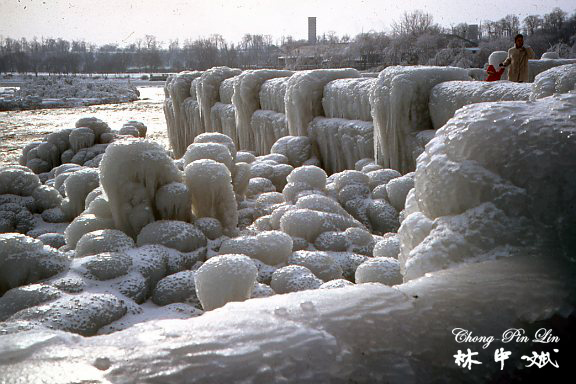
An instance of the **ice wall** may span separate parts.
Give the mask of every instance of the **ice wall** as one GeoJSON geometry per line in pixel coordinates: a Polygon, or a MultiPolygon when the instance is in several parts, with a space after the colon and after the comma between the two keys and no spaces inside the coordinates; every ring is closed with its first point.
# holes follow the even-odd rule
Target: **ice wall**
{"type": "Polygon", "coordinates": [[[371,110],[369,99],[370,89],[377,79],[361,77],[363,78],[358,78],[340,79],[329,82],[324,88],[322,102],[324,113],[327,118],[338,118],[352,120],[372,121],[371,110]]]}
{"type": "Polygon", "coordinates": [[[168,79],[165,86],[165,90],[171,98],[165,100],[164,111],[167,122],[167,128],[169,141],[176,157],[180,157],[184,152],[186,148],[186,138],[185,134],[186,130],[185,106],[184,101],[191,96],[190,91],[192,81],[196,78],[201,76],[203,72],[197,71],[184,71],[168,79]]]}
{"type": "Polygon", "coordinates": [[[330,174],[348,169],[353,169],[356,162],[362,158],[374,158],[373,126],[372,122],[357,120],[349,120],[337,118],[329,118],[317,117],[312,120],[308,127],[308,133],[311,139],[315,141],[321,157],[323,166],[327,173],[330,174]]]}
{"type": "Polygon", "coordinates": [[[524,101],[529,100],[532,90],[532,85],[528,83],[516,83],[504,81],[489,82],[469,81],[447,81],[439,84],[433,87],[430,94],[429,105],[430,116],[432,120],[432,125],[435,130],[442,127],[454,114],[458,109],[466,105],[483,102],[498,101],[524,101]]]}
{"type": "Polygon", "coordinates": [[[200,113],[204,126],[204,132],[214,132],[214,129],[212,125],[211,114],[212,108],[216,102],[220,101],[220,87],[223,81],[229,78],[239,75],[242,70],[225,67],[214,67],[201,74],[199,82],[196,85],[197,97],[200,107],[200,113]]]}
{"type": "Polygon", "coordinates": [[[238,147],[238,139],[236,129],[236,124],[235,120],[236,110],[232,102],[232,96],[234,92],[234,87],[235,77],[225,79],[220,85],[219,92],[219,101],[215,103],[211,110],[212,131],[222,133],[231,138],[235,146],[238,147]]]}
{"type": "Polygon", "coordinates": [[[283,137],[288,135],[287,120],[286,115],[282,113],[278,113],[270,110],[264,110],[260,109],[255,111],[252,115],[250,123],[251,130],[254,135],[254,144],[252,145],[253,149],[256,153],[261,155],[268,154],[276,141],[283,137]]]}
{"type": "Polygon", "coordinates": [[[374,125],[374,134],[375,156],[378,163],[386,168],[392,168],[404,173],[414,170],[420,146],[416,141],[416,136],[419,131],[431,129],[432,125],[428,104],[431,91],[436,84],[453,80],[469,80],[466,69],[450,67],[429,67],[421,66],[407,67],[395,66],[387,68],[381,72],[371,91],[370,100],[374,125]]]}
{"type": "Polygon", "coordinates": [[[322,104],[322,99],[325,85],[334,80],[346,78],[359,78],[361,75],[356,69],[320,69],[319,70],[301,71],[297,72],[289,78],[286,90],[285,101],[286,114],[288,119],[288,128],[290,135],[294,136],[299,135],[304,136],[308,135],[308,124],[317,116],[325,116],[322,104]]]}
{"type": "MultiPolygon", "coordinates": [[[[260,96],[260,91],[263,83],[267,80],[274,78],[291,76],[294,72],[286,70],[269,70],[264,69],[260,70],[253,70],[245,71],[237,77],[234,83],[234,92],[232,98],[233,103],[236,109],[236,128],[238,136],[239,148],[252,151],[256,150],[255,141],[256,134],[255,130],[251,125],[252,115],[256,110],[261,109],[260,96]]],[[[258,154],[266,154],[267,152],[258,154]]]]}

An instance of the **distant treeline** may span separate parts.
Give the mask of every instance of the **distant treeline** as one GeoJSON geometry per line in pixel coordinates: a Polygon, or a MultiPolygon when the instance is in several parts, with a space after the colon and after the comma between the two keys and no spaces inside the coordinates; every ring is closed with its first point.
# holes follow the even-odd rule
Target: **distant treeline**
{"type": "Polygon", "coordinates": [[[293,69],[323,67],[339,67],[350,66],[362,69],[380,66],[421,64],[426,65],[454,65],[464,67],[481,67],[493,50],[505,50],[511,46],[513,36],[521,31],[527,36],[526,41],[539,55],[547,51],[555,50],[563,57],[576,57],[576,13],[570,16],[557,7],[550,13],[543,16],[531,15],[520,21],[517,16],[509,15],[497,21],[485,21],[480,25],[476,34],[474,27],[463,23],[448,29],[434,23],[431,15],[420,11],[406,12],[400,20],[393,23],[391,33],[371,31],[354,36],[339,36],[332,32],[321,35],[315,45],[310,45],[304,40],[296,40],[289,36],[274,42],[271,36],[246,34],[237,44],[227,42],[222,36],[217,34],[194,40],[185,40],[182,44],[177,40],[164,44],[151,35],[123,47],[113,44],[99,46],[81,41],[69,41],[62,39],[24,39],[0,38],[0,72],[65,73],[172,72],[186,69],[201,70],[220,65],[243,68],[288,68],[293,69]],[[472,47],[481,48],[477,50],[466,49],[472,47]]]}

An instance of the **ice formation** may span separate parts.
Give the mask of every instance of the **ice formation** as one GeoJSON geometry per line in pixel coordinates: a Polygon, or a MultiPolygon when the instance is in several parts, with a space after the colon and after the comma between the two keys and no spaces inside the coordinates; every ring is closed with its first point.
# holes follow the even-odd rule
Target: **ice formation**
{"type": "Polygon", "coordinates": [[[337,118],[330,118],[316,117],[310,123],[308,127],[308,134],[317,144],[324,168],[329,174],[352,168],[358,159],[374,157],[373,122],[354,120],[348,120],[337,118]]]}
{"type": "Polygon", "coordinates": [[[271,148],[271,153],[276,154],[283,154],[288,159],[288,163],[294,167],[299,167],[305,165],[319,165],[315,152],[316,152],[314,144],[307,136],[284,136],[276,141],[271,148]]]}
{"type": "Polygon", "coordinates": [[[100,230],[88,233],[82,236],[76,245],[75,253],[77,257],[81,257],[85,256],[98,254],[106,252],[115,252],[133,248],[135,244],[132,238],[129,237],[121,231],[108,229],[110,230],[100,230]]]}
{"type": "Polygon", "coordinates": [[[322,285],[323,281],[315,276],[308,268],[298,265],[290,265],[276,270],[272,276],[271,287],[276,293],[285,293],[294,292],[319,288],[322,285]]]}
{"type": "MultiPolygon", "coordinates": [[[[100,182],[107,196],[115,228],[120,230],[135,239],[142,228],[160,217],[156,204],[156,195],[161,187],[168,184],[182,181],[182,175],[166,152],[159,144],[147,141],[118,141],[109,146],[100,164],[100,182]]],[[[172,204],[177,204],[181,201],[175,200],[172,204]]]]}
{"type": "Polygon", "coordinates": [[[361,76],[358,71],[354,69],[324,69],[320,70],[301,71],[296,73],[289,78],[286,88],[285,101],[286,114],[288,119],[288,130],[290,135],[299,136],[307,136],[308,129],[308,125],[313,118],[317,116],[324,116],[322,100],[325,85],[334,80],[346,78],[357,78],[361,76]]]}
{"type": "Polygon", "coordinates": [[[439,84],[433,87],[430,95],[429,106],[430,116],[432,120],[432,127],[435,129],[442,127],[454,114],[457,110],[466,105],[483,102],[498,101],[524,101],[530,99],[532,92],[532,84],[528,83],[518,83],[503,81],[488,82],[468,81],[447,81],[439,84]]]}
{"type": "Polygon", "coordinates": [[[415,197],[420,211],[409,215],[400,227],[401,251],[400,258],[405,280],[413,279],[429,272],[451,267],[455,264],[526,253],[535,247],[539,247],[543,237],[552,236],[554,243],[561,247],[559,254],[566,252],[562,247],[573,247],[575,212],[569,208],[575,192],[572,181],[574,158],[570,153],[576,144],[573,133],[576,126],[573,113],[576,107],[576,94],[563,94],[541,99],[535,102],[514,102],[471,105],[462,109],[439,131],[420,158],[415,177],[415,197]],[[530,148],[530,156],[522,155],[530,148]]]}
{"type": "Polygon", "coordinates": [[[34,214],[40,214],[45,217],[50,215],[52,211],[59,208],[62,201],[62,197],[56,189],[47,185],[42,185],[39,177],[29,169],[25,167],[17,165],[9,165],[7,166],[0,166],[0,233],[5,232],[12,232],[27,233],[33,230],[37,223],[34,214]]]}
{"type": "Polygon", "coordinates": [[[361,77],[363,78],[351,78],[334,80],[326,84],[324,88],[322,101],[323,109],[327,118],[338,118],[352,120],[372,121],[371,111],[371,107],[369,99],[370,90],[377,79],[361,77]]]}
{"type": "Polygon", "coordinates": [[[35,282],[54,275],[60,272],[66,268],[69,261],[65,255],[50,247],[46,246],[40,241],[30,237],[21,234],[11,233],[0,233],[0,294],[5,293],[8,289],[35,282]]]}
{"type": "MultiPolygon", "coordinates": [[[[287,77],[292,75],[293,71],[281,70],[249,70],[242,73],[235,78],[234,85],[234,92],[232,98],[233,103],[236,109],[236,128],[238,136],[238,144],[240,149],[253,151],[259,149],[255,146],[256,138],[261,133],[251,126],[252,115],[256,110],[261,109],[260,96],[260,91],[263,83],[267,80],[280,77],[287,77]]],[[[258,154],[265,154],[269,151],[265,151],[258,154]]]]}
{"type": "Polygon", "coordinates": [[[225,234],[231,235],[235,233],[238,220],[237,206],[230,171],[224,164],[208,159],[204,159],[194,161],[186,166],[185,171],[187,186],[190,194],[193,212],[197,218],[212,217],[219,220],[222,225],[225,234]]]}
{"type": "Polygon", "coordinates": [[[248,256],[233,254],[228,254],[214,257],[205,262],[197,271],[195,275],[195,286],[197,295],[204,309],[208,311],[218,308],[231,301],[242,301],[250,298],[250,294],[253,286],[256,280],[257,272],[256,267],[248,256]]]}
{"type": "Polygon", "coordinates": [[[204,127],[203,132],[215,132],[214,127],[212,127],[211,110],[215,103],[220,100],[220,87],[223,81],[229,78],[231,78],[240,74],[242,70],[225,67],[214,67],[202,73],[199,80],[196,85],[197,98],[200,108],[200,114],[204,127]]]}
{"type": "Polygon", "coordinates": [[[233,238],[223,242],[219,250],[220,254],[243,254],[259,260],[268,265],[276,265],[284,263],[287,261],[292,252],[292,240],[290,236],[283,232],[277,231],[264,231],[255,236],[244,236],[233,238]]]}
{"type": "MultiPolygon", "coordinates": [[[[99,163],[108,144],[119,137],[123,137],[122,128],[118,131],[114,131],[102,120],[92,117],[78,119],[74,128],[51,133],[45,137],[43,141],[30,143],[23,150],[19,160],[20,164],[28,167],[36,173],[41,175],[49,173],[55,168],[63,164],[70,163],[92,167],[98,167],[99,163]]],[[[147,128],[143,123],[136,121],[129,121],[123,126],[134,130],[138,134],[128,136],[145,137],[147,128]]]]}
{"type": "Polygon", "coordinates": [[[417,144],[416,135],[421,131],[431,129],[432,125],[428,105],[431,91],[434,86],[440,83],[453,80],[468,80],[467,71],[461,68],[445,67],[425,67],[421,66],[409,67],[394,66],[383,69],[371,90],[370,99],[374,124],[374,150],[377,163],[387,168],[392,168],[404,173],[415,170],[416,158],[421,153],[421,145],[417,144]]]}
{"type": "Polygon", "coordinates": [[[364,262],[356,269],[355,276],[355,281],[357,284],[366,283],[380,283],[391,286],[403,283],[402,282],[402,277],[398,260],[394,258],[382,257],[374,257],[364,262]]]}
{"type": "Polygon", "coordinates": [[[191,252],[206,245],[206,236],[195,225],[180,221],[160,220],[151,223],[142,228],[137,238],[137,243],[139,247],[147,244],[158,244],[184,252],[191,252]]]}
{"type": "Polygon", "coordinates": [[[545,59],[541,60],[529,60],[529,82],[533,82],[537,75],[550,69],[559,66],[571,64],[576,64],[576,59],[545,59]]]}
{"type": "Polygon", "coordinates": [[[565,93],[576,90],[576,63],[555,67],[550,69],[537,75],[532,86],[531,100],[550,96],[556,93],[565,93]]]}
{"type": "Polygon", "coordinates": [[[196,71],[185,71],[169,79],[165,87],[165,92],[171,97],[165,101],[164,110],[167,122],[168,136],[172,148],[176,157],[181,157],[187,146],[185,123],[183,109],[185,108],[184,104],[187,99],[191,97],[190,89],[193,80],[202,75],[202,72],[196,71]]]}

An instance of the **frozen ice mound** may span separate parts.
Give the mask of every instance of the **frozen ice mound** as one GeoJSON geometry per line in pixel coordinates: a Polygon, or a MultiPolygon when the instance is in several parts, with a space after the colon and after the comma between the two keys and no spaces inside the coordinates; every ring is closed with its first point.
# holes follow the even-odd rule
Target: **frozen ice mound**
{"type": "Polygon", "coordinates": [[[263,231],[254,236],[242,236],[225,240],[220,247],[219,253],[222,255],[227,254],[243,254],[271,266],[286,263],[292,252],[293,241],[289,235],[283,232],[277,231],[263,231]]]}
{"type": "Polygon", "coordinates": [[[211,109],[214,104],[220,100],[220,87],[223,81],[238,75],[241,73],[241,69],[223,67],[214,67],[202,73],[199,78],[196,84],[196,94],[200,109],[200,115],[204,128],[202,132],[215,132],[212,126],[211,113],[211,109]]]}
{"type": "Polygon", "coordinates": [[[195,71],[185,71],[168,78],[165,85],[165,92],[170,98],[168,104],[165,100],[164,111],[167,122],[168,139],[177,158],[181,157],[190,142],[186,142],[185,131],[184,112],[184,103],[187,98],[191,97],[191,85],[193,80],[201,76],[203,72],[195,71]]]}
{"type": "Polygon", "coordinates": [[[307,268],[318,278],[325,282],[332,280],[343,278],[343,271],[339,264],[326,253],[322,252],[306,251],[297,251],[292,253],[288,260],[288,264],[302,266],[307,268]]]}
{"type": "Polygon", "coordinates": [[[105,252],[115,252],[133,248],[135,244],[133,239],[125,234],[121,231],[112,229],[108,229],[104,230],[100,230],[87,233],[82,236],[77,243],[75,251],[77,257],[93,255],[105,252]]]}
{"type": "Polygon", "coordinates": [[[288,83],[290,77],[278,77],[274,78],[268,79],[261,84],[259,96],[261,108],[263,110],[269,110],[281,114],[285,114],[285,96],[288,83]]]}
{"type": "Polygon", "coordinates": [[[125,315],[127,308],[123,301],[114,295],[108,294],[84,294],[74,295],[76,296],[68,295],[51,302],[30,308],[21,310],[10,317],[9,321],[25,321],[44,326],[48,328],[77,333],[86,336],[90,336],[95,335],[100,328],[120,318],[125,315]]]}
{"type": "Polygon", "coordinates": [[[540,73],[536,76],[532,85],[532,93],[531,98],[532,100],[546,97],[558,93],[565,93],[576,90],[576,63],[555,67],[540,73]]]}
{"type": "Polygon", "coordinates": [[[305,136],[291,136],[287,135],[278,139],[272,146],[270,152],[273,154],[282,154],[288,159],[288,163],[295,168],[305,165],[317,165],[318,160],[315,157],[315,148],[313,143],[309,137],[305,136]]]}
{"type": "Polygon", "coordinates": [[[52,286],[44,284],[31,284],[26,286],[16,287],[11,289],[4,293],[0,298],[0,321],[4,321],[14,314],[21,310],[39,305],[58,298],[63,294],[60,290],[52,286]]]}
{"type": "Polygon", "coordinates": [[[528,101],[532,93],[532,85],[529,83],[518,83],[503,81],[488,82],[468,81],[447,81],[439,84],[433,87],[430,95],[429,108],[434,130],[441,127],[451,118],[452,118],[457,110],[466,105],[483,102],[502,101],[528,101]]]}
{"type": "Polygon", "coordinates": [[[199,218],[206,217],[211,217],[219,220],[222,225],[225,235],[235,234],[238,221],[238,214],[236,200],[233,188],[232,179],[229,169],[224,164],[208,159],[203,159],[194,161],[186,166],[185,170],[186,182],[191,198],[193,212],[195,216],[199,218]]]}
{"type": "Polygon", "coordinates": [[[195,281],[195,271],[185,270],[167,276],[158,282],[158,283],[154,289],[151,299],[156,304],[162,306],[168,305],[174,303],[187,303],[201,309],[201,305],[196,294],[195,281]]]}
{"type": "MultiPolygon", "coordinates": [[[[107,196],[115,229],[121,230],[129,236],[135,238],[144,226],[160,218],[156,204],[156,195],[162,186],[182,180],[181,173],[163,147],[156,143],[148,141],[121,140],[113,143],[108,147],[100,165],[100,183],[107,196]]],[[[181,201],[163,202],[162,207],[180,202],[181,201]]],[[[179,211],[179,208],[171,211],[179,211]]]]}
{"type": "Polygon", "coordinates": [[[108,280],[125,275],[126,275],[132,266],[133,262],[130,256],[122,252],[100,252],[86,261],[82,265],[90,274],[90,276],[98,280],[108,280]]]}
{"type": "Polygon", "coordinates": [[[415,66],[411,67],[393,66],[383,70],[379,75],[371,90],[370,97],[374,127],[374,150],[377,163],[387,168],[391,168],[406,173],[414,170],[416,165],[416,159],[420,152],[420,147],[416,140],[416,133],[432,128],[430,113],[428,105],[432,88],[439,83],[454,80],[469,80],[466,69],[451,67],[435,67],[415,66]]]}
{"type": "Polygon", "coordinates": [[[0,166],[0,232],[16,232],[25,234],[34,231],[40,221],[37,214],[47,217],[52,210],[60,210],[62,198],[58,191],[50,186],[42,185],[38,176],[29,169],[25,167],[17,165],[10,165],[6,166],[0,166]]]}
{"type": "Polygon", "coordinates": [[[394,258],[384,257],[375,257],[369,259],[356,268],[355,277],[355,281],[357,284],[366,283],[379,283],[391,286],[401,284],[403,280],[400,268],[400,264],[398,260],[394,258]]]}
{"type": "Polygon", "coordinates": [[[323,281],[315,276],[313,272],[304,266],[298,265],[290,265],[278,269],[273,273],[270,285],[275,292],[280,294],[300,291],[317,289],[322,285],[323,281]]]}
{"type": "Polygon", "coordinates": [[[540,247],[549,242],[558,248],[557,253],[568,255],[575,239],[574,225],[576,218],[571,207],[576,193],[574,186],[574,157],[571,153],[576,145],[574,133],[576,126],[576,94],[561,94],[531,102],[486,103],[468,106],[458,111],[455,117],[439,130],[420,158],[415,177],[415,197],[419,211],[410,214],[400,227],[401,257],[405,281],[439,269],[449,268],[459,263],[478,261],[526,253],[527,249],[540,247]]]}
{"type": "Polygon", "coordinates": [[[133,120],[128,122],[118,131],[112,131],[108,124],[94,117],[84,117],[75,122],[75,128],[63,129],[57,132],[53,132],[44,137],[41,141],[31,143],[24,147],[18,163],[29,168],[34,172],[43,176],[60,166],[64,164],[71,163],[97,168],[106,149],[108,144],[122,137],[132,137],[141,138],[145,137],[147,128],[143,123],[133,120]]]}
{"type": "Polygon", "coordinates": [[[41,280],[52,276],[64,270],[68,267],[69,261],[68,257],[64,254],[55,249],[45,245],[39,240],[17,233],[0,233],[0,293],[2,294],[9,289],[28,284],[37,282],[41,280]]]}
{"type": "Polygon", "coordinates": [[[184,252],[191,252],[206,245],[206,238],[202,231],[192,224],[180,221],[163,220],[153,222],[142,228],[137,238],[137,245],[142,246],[148,244],[158,244],[184,252]]]}
{"type": "Polygon", "coordinates": [[[213,257],[208,260],[196,271],[195,278],[196,293],[201,303],[204,310],[209,311],[218,308],[231,301],[243,301],[249,298],[258,273],[256,267],[250,258],[244,255],[236,254],[228,254],[213,257]]]}

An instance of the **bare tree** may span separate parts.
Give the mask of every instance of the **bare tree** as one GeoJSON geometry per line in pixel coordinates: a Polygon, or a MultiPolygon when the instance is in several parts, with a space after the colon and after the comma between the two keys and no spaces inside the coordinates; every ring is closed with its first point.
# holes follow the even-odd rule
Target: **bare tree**
{"type": "Polygon", "coordinates": [[[530,15],[523,19],[523,25],[525,30],[528,35],[532,35],[536,32],[535,31],[542,27],[543,23],[543,19],[540,16],[536,15],[530,15]]]}
{"type": "Polygon", "coordinates": [[[393,35],[405,35],[418,36],[424,33],[435,32],[439,32],[439,28],[437,24],[434,24],[432,15],[419,10],[417,10],[410,12],[404,12],[402,17],[399,22],[394,21],[392,25],[393,35]]]}

